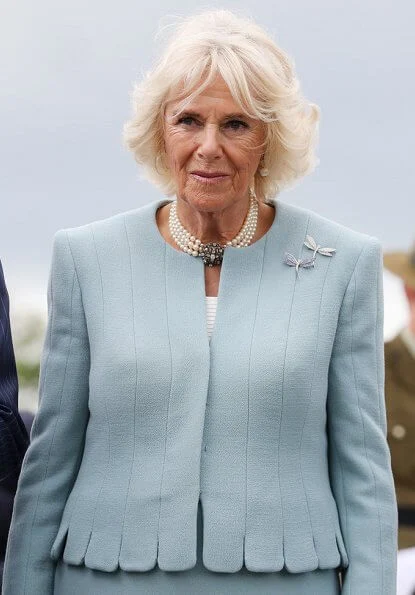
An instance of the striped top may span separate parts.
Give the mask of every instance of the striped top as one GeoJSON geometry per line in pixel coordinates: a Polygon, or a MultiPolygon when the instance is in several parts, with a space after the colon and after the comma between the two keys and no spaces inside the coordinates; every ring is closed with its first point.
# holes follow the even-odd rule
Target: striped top
{"type": "Polygon", "coordinates": [[[208,335],[210,340],[213,329],[215,319],[216,315],[217,301],[217,296],[206,296],[206,305],[207,325],[208,335]]]}

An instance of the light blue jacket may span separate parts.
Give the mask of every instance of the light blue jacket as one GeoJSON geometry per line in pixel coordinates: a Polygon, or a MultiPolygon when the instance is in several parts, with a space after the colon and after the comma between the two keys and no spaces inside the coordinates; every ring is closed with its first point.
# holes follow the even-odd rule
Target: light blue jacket
{"type": "Polygon", "coordinates": [[[48,595],[53,593],[54,566],[60,555],[68,563],[106,571],[146,571],[158,564],[163,570],[186,570],[195,566],[198,498],[204,510],[203,563],[211,571],[236,572],[245,564],[250,571],[269,572],[286,568],[293,573],[347,566],[342,592],[351,595],[394,595],[395,587],[397,512],[387,443],[384,398],[382,269],[381,246],[376,239],[357,233],[304,209],[276,200],[277,214],[269,231],[258,241],[245,248],[226,247],[221,273],[216,320],[210,344],[206,328],[204,262],[170,246],[159,233],[155,218],[156,209],[169,199],[161,199],[135,210],[78,228],[56,233],[50,281],[50,314],[41,370],[40,403],[18,487],[5,565],[4,595],[48,595]],[[303,244],[308,233],[322,246],[337,249],[332,257],[317,253],[314,268],[292,267],[285,263],[285,252],[304,259],[314,254],[303,244]]]}

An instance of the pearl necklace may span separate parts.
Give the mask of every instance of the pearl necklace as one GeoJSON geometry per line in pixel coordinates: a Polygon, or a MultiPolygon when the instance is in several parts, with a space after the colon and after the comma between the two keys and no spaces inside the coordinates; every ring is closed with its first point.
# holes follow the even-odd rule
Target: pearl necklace
{"type": "Polygon", "coordinates": [[[258,218],[258,202],[254,196],[251,196],[249,210],[244,222],[238,234],[224,245],[215,242],[203,243],[182,226],[177,214],[177,201],[172,202],[169,214],[169,229],[172,236],[178,246],[185,252],[196,257],[201,256],[205,265],[210,267],[221,264],[223,259],[224,249],[228,246],[240,248],[249,245],[255,234],[258,218]]]}

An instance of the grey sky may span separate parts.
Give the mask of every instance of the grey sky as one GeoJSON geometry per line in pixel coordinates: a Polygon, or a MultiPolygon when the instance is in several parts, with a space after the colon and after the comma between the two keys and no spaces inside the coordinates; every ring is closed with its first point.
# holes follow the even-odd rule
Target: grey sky
{"type": "Polygon", "coordinates": [[[122,0],[115,2],[82,1],[61,2],[24,0],[4,3],[0,28],[0,107],[1,111],[0,252],[11,292],[45,291],[53,234],[60,228],[78,225],[138,206],[160,196],[157,190],[142,180],[131,155],[121,145],[121,126],[130,114],[129,96],[133,81],[150,65],[156,51],[154,35],[161,17],[168,15],[184,15],[199,7],[239,8],[268,28],[280,45],[294,58],[305,95],[322,107],[318,169],[291,191],[282,193],[281,198],[307,207],[351,227],[379,237],[386,248],[407,248],[415,237],[414,152],[415,41],[413,31],[415,8],[411,1],[392,2],[369,0],[287,0],[283,2],[252,1],[203,4],[162,0],[145,3],[122,0]]]}

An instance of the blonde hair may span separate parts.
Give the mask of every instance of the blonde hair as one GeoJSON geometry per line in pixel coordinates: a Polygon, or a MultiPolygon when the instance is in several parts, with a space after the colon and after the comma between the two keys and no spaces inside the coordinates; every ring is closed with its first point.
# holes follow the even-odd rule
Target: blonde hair
{"type": "Polygon", "coordinates": [[[170,40],[154,69],[147,73],[135,86],[132,94],[133,116],[124,126],[124,142],[133,153],[136,161],[143,167],[145,177],[155,183],[167,195],[175,194],[175,184],[165,160],[163,133],[164,107],[174,91],[177,99],[182,98],[181,109],[213,82],[218,74],[222,76],[234,99],[246,114],[265,123],[266,135],[263,159],[254,179],[254,189],[258,197],[267,200],[313,170],[318,162],[315,153],[320,113],[317,105],[307,102],[302,95],[292,60],[274,42],[262,28],[246,17],[241,17],[227,10],[210,10],[182,19],[176,25],[170,40]],[[262,177],[259,171],[265,167],[269,174],[262,177]]]}

